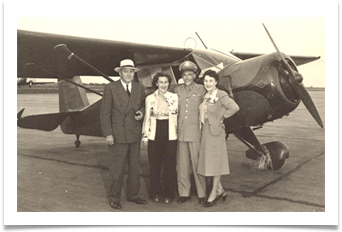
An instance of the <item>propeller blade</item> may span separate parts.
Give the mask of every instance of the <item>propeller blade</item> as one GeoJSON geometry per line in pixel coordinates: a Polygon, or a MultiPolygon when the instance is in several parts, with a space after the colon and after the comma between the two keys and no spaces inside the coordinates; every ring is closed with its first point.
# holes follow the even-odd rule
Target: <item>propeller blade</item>
{"type": "Polygon", "coordinates": [[[294,88],[296,92],[302,101],[305,106],[312,116],[314,118],[321,128],[323,128],[323,123],[317,110],[316,107],[311,98],[305,87],[302,83],[298,84],[293,85],[294,88]]]}
{"type": "Polygon", "coordinates": [[[270,34],[267,29],[265,25],[263,23],[263,26],[267,33],[272,43],[281,59],[284,63],[287,63],[284,56],[283,55],[278,48],[270,34]]]}
{"type": "Polygon", "coordinates": [[[314,118],[321,128],[323,128],[323,124],[319,114],[309,94],[302,83],[303,79],[302,75],[297,72],[297,71],[293,70],[286,60],[284,56],[280,51],[274,41],[267,29],[265,25],[263,23],[263,26],[265,29],[272,43],[286,68],[286,69],[289,73],[289,81],[291,85],[302,101],[305,106],[312,116],[314,118]]]}

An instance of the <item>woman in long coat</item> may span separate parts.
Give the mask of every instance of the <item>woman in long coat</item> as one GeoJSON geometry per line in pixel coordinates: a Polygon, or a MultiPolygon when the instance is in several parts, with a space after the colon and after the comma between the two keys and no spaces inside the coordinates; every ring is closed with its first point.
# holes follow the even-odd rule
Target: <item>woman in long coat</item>
{"type": "Polygon", "coordinates": [[[215,71],[209,70],[204,73],[204,86],[207,92],[201,105],[200,106],[200,117],[202,132],[198,169],[197,172],[201,175],[209,177],[209,176],[213,176],[213,187],[211,192],[204,205],[205,207],[209,207],[215,204],[221,197],[225,200],[227,194],[221,184],[220,179],[222,175],[226,175],[230,173],[228,161],[228,157],[223,120],[235,114],[240,109],[233,99],[229,98],[228,94],[224,91],[217,89],[217,85],[219,80],[218,75],[215,71]]]}

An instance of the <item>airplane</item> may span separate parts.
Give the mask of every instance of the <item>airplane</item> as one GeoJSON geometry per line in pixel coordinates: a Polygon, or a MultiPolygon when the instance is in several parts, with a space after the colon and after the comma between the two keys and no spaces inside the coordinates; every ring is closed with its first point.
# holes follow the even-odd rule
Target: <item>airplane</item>
{"type": "Polygon", "coordinates": [[[34,85],[32,84],[50,84],[54,82],[37,82],[35,78],[17,78],[17,86],[19,86],[19,88],[24,85],[28,85],[30,88],[34,85]]]}
{"type": "Polygon", "coordinates": [[[263,170],[278,170],[284,165],[285,159],[289,158],[289,151],[285,144],[279,141],[273,141],[261,145],[253,131],[262,128],[263,124],[282,118],[297,108],[301,101],[322,129],[323,123],[317,110],[311,98],[303,84],[303,78],[296,67],[320,59],[320,56],[290,56],[280,51],[264,24],[263,25],[276,51],[269,54],[261,54],[230,52],[224,52],[207,48],[201,39],[205,49],[189,48],[181,48],[133,43],[71,36],[19,30],[17,32],[17,69],[18,77],[57,78],[59,91],[59,113],[33,115],[22,117],[24,109],[20,110],[17,116],[17,126],[23,128],[51,131],[60,126],[63,133],[76,135],[75,146],[79,147],[81,143],[79,139],[80,135],[93,136],[102,136],[99,115],[101,99],[92,104],[87,100],[86,89],[102,97],[102,93],[93,90],[82,85],[80,75],[101,76],[110,82],[114,81],[108,76],[118,76],[113,67],[123,59],[132,59],[140,70],[135,75],[135,81],[139,82],[145,86],[147,95],[154,91],[151,84],[152,78],[156,72],[163,72],[169,74],[172,78],[171,89],[177,86],[180,77],[179,66],[185,59],[196,63],[200,71],[196,82],[201,83],[203,72],[208,69],[214,69],[219,75],[218,88],[228,92],[232,91],[234,99],[241,109],[233,116],[224,120],[226,135],[233,134],[248,147],[245,157],[256,160],[268,157],[271,161],[263,170]]]}

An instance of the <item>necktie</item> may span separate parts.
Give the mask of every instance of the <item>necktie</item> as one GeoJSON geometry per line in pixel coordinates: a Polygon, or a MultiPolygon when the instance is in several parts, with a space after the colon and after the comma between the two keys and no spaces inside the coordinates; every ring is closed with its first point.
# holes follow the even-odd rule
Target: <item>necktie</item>
{"type": "Polygon", "coordinates": [[[130,94],[132,93],[130,93],[128,85],[126,85],[126,91],[129,97],[130,97],[130,94]]]}

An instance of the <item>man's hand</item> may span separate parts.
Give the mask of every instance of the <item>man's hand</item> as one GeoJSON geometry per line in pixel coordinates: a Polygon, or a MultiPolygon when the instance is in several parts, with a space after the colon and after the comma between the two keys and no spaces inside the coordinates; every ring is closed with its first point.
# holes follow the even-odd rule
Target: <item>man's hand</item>
{"type": "Polygon", "coordinates": [[[148,141],[142,141],[143,144],[146,148],[148,145],[148,141]]]}
{"type": "Polygon", "coordinates": [[[135,114],[135,120],[139,121],[140,120],[143,118],[143,113],[141,111],[137,111],[135,114]]]}
{"type": "Polygon", "coordinates": [[[114,145],[114,139],[113,135],[110,135],[106,136],[106,141],[108,144],[109,145],[114,145]]]}

